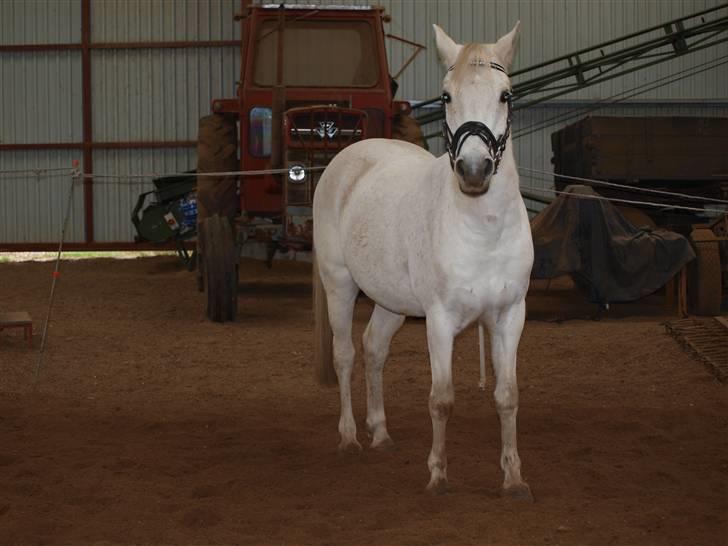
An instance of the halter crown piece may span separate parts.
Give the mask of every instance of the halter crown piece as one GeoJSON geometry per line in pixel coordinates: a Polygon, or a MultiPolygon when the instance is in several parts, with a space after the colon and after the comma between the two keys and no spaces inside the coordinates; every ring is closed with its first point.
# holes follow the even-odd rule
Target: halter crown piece
{"type": "MultiPolygon", "coordinates": [[[[499,165],[510,135],[512,112],[512,94],[509,90],[502,95],[501,100],[507,103],[508,109],[506,128],[500,138],[496,138],[490,129],[480,121],[467,121],[460,126],[453,135],[445,119],[443,123],[443,133],[446,143],[446,150],[450,160],[451,168],[454,168],[455,160],[459,154],[466,139],[472,136],[476,136],[482,140],[488,148],[494,161],[494,174],[498,172],[499,165]]],[[[489,62],[490,67],[507,74],[503,66],[494,62],[489,62]]],[[[485,66],[486,62],[482,59],[475,59],[470,63],[476,66],[485,66]]],[[[448,68],[448,72],[454,69],[454,65],[448,68]]],[[[442,100],[446,101],[444,95],[442,100]]]]}

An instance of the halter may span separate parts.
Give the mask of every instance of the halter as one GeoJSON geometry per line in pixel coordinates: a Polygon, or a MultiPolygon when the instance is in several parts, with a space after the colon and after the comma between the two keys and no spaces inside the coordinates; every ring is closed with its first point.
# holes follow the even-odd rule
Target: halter
{"type": "MultiPolygon", "coordinates": [[[[462,124],[453,135],[445,119],[443,123],[443,133],[446,143],[446,150],[450,160],[451,168],[454,168],[455,160],[459,154],[466,140],[471,136],[477,136],[487,145],[494,162],[494,174],[498,172],[498,168],[504,152],[510,135],[512,112],[512,92],[505,92],[501,99],[507,103],[508,109],[506,128],[500,138],[496,138],[492,131],[483,123],[478,121],[468,121],[462,124]]],[[[505,68],[498,63],[490,62],[490,67],[500,71],[507,75],[505,68]]],[[[477,58],[472,64],[479,66],[485,66],[485,61],[477,58]]],[[[454,69],[454,65],[448,68],[448,72],[454,69]]]]}

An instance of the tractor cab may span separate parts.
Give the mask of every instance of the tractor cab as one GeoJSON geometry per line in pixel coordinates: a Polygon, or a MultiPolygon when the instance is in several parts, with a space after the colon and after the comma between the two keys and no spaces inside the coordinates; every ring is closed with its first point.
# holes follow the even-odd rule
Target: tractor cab
{"type": "Polygon", "coordinates": [[[282,230],[278,239],[282,245],[297,248],[311,248],[311,205],[314,190],[322,169],[336,153],[349,144],[370,137],[391,137],[393,109],[408,109],[408,103],[394,104],[384,42],[383,7],[343,6],[250,5],[240,18],[242,27],[242,75],[237,98],[214,100],[212,108],[216,115],[233,115],[238,121],[240,171],[264,171],[241,179],[239,191],[241,218],[244,224],[262,218],[275,219],[282,230]]]}

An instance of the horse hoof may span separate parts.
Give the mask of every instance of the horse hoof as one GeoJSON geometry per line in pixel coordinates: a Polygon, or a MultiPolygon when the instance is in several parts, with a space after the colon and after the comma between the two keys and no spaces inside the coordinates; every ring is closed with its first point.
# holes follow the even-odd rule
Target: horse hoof
{"type": "Polygon", "coordinates": [[[362,448],[358,441],[354,440],[352,441],[344,442],[343,440],[338,447],[338,454],[341,456],[353,455],[357,455],[362,452],[362,448]]]}
{"type": "Polygon", "coordinates": [[[370,449],[382,452],[387,452],[394,451],[396,447],[395,442],[388,436],[383,439],[377,442],[371,442],[370,449]]]}
{"type": "Polygon", "coordinates": [[[534,503],[534,498],[529,487],[525,482],[523,483],[517,484],[502,488],[501,495],[504,498],[522,502],[527,502],[534,503]]]}
{"type": "Polygon", "coordinates": [[[427,487],[428,492],[434,495],[443,495],[448,494],[450,490],[448,482],[446,479],[441,478],[430,482],[427,487]]]}

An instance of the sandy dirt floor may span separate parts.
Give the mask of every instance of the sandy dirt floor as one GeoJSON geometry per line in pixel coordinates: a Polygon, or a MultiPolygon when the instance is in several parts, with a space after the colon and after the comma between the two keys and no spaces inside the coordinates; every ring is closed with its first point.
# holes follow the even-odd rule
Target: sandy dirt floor
{"type": "MultiPolygon", "coordinates": [[[[728,386],[719,384],[664,332],[665,311],[658,297],[638,305],[616,306],[599,321],[589,320],[593,308],[567,289],[533,290],[528,299],[529,316],[519,352],[520,391],[519,444],[524,476],[531,486],[537,502],[525,505],[500,499],[499,426],[489,383],[485,394],[478,391],[477,331],[472,327],[457,339],[454,359],[456,406],[448,431],[450,494],[435,497],[425,492],[431,426],[427,406],[430,376],[423,320],[409,320],[395,338],[385,374],[385,401],[396,450],[337,457],[338,390],[318,386],[313,379],[309,265],[297,263],[276,264],[270,272],[259,262],[244,262],[239,295],[241,314],[237,323],[211,324],[204,319],[204,296],[195,290],[194,275],[182,270],[173,256],[130,260],[98,260],[64,263],[38,389],[32,387],[40,336],[31,352],[17,330],[0,332],[0,544],[166,544],[543,545],[722,545],[728,543],[728,386]]],[[[53,263],[0,263],[0,309],[30,311],[40,332],[50,286],[53,263]]],[[[364,375],[358,364],[353,389],[360,441],[366,445],[364,375]]],[[[362,298],[356,309],[357,346],[372,305],[362,298]]]]}

